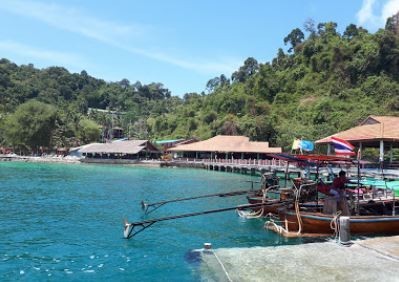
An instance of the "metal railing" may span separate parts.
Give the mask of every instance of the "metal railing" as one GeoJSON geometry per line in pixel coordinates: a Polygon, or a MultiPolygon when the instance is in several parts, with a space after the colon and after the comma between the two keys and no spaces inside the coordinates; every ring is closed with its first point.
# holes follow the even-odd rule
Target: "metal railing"
{"type": "Polygon", "coordinates": [[[287,166],[287,162],[285,161],[280,160],[276,159],[267,160],[247,159],[210,159],[184,158],[176,158],[171,161],[190,163],[197,163],[225,165],[233,165],[262,166],[267,166],[280,167],[284,168],[287,166]]]}

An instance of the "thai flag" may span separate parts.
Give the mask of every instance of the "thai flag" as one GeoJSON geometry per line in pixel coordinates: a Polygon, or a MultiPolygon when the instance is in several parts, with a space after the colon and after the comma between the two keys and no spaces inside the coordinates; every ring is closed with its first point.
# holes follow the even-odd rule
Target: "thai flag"
{"type": "Polygon", "coordinates": [[[336,156],[337,155],[343,155],[350,156],[355,155],[354,148],[354,146],[348,142],[342,139],[335,137],[331,137],[332,143],[334,147],[336,156]]]}

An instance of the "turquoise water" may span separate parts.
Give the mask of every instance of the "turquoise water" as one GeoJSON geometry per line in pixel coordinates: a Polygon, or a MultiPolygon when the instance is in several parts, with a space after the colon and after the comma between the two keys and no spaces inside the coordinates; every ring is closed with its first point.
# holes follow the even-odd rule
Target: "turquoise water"
{"type": "Polygon", "coordinates": [[[202,247],[204,242],[211,242],[214,248],[264,246],[299,243],[298,239],[285,239],[263,229],[263,220],[245,220],[238,217],[234,211],[157,223],[148,229],[129,240],[123,239],[123,218],[133,221],[232,206],[245,203],[245,196],[225,198],[212,198],[168,204],[144,218],[140,203],[143,199],[153,202],[166,199],[246,189],[251,186],[245,180],[254,179],[248,176],[202,170],[163,168],[149,168],[126,166],[51,164],[2,162],[0,166],[0,281],[18,280],[27,281],[57,280],[92,281],[202,281],[198,260],[190,251],[202,247]]]}

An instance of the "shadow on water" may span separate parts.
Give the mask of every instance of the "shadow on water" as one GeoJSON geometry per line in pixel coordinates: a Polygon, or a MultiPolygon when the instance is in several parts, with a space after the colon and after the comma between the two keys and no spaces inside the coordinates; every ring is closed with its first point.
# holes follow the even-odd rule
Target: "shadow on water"
{"type": "Polygon", "coordinates": [[[190,250],[185,253],[184,258],[187,263],[191,264],[196,267],[199,266],[202,261],[202,255],[203,249],[192,249],[194,250],[190,250]]]}

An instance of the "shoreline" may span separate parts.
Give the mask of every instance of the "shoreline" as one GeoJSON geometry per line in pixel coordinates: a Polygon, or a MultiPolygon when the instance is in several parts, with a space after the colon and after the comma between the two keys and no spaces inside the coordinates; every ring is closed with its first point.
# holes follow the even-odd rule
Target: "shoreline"
{"type": "MultiPolygon", "coordinates": [[[[0,154],[0,162],[5,162],[9,161],[22,162],[51,163],[78,164],[93,164],[116,165],[125,165],[149,167],[183,168],[210,169],[202,162],[183,162],[179,160],[166,161],[162,160],[139,160],[141,161],[134,160],[112,159],[92,159],[86,160],[81,158],[68,156],[64,157],[56,156],[30,156],[8,155],[0,154]]],[[[399,180],[399,170],[385,170],[384,177],[385,180],[399,180]]],[[[369,169],[364,169],[365,173],[362,177],[373,177],[373,174],[380,177],[380,173],[376,171],[372,171],[369,169]]],[[[232,173],[243,173],[231,170],[215,169],[218,171],[232,173]]],[[[244,175],[253,172],[249,170],[244,173],[244,175]]]]}
{"type": "Polygon", "coordinates": [[[149,167],[163,167],[164,162],[156,160],[145,160],[137,162],[126,163],[120,162],[121,163],[115,162],[85,162],[80,158],[68,157],[46,156],[39,156],[41,157],[34,156],[2,155],[0,155],[0,162],[20,162],[43,163],[51,163],[74,164],[99,164],[112,165],[112,164],[119,165],[133,165],[149,167]]]}
{"type": "Polygon", "coordinates": [[[51,156],[42,157],[32,156],[18,156],[0,155],[0,161],[5,162],[9,161],[22,162],[31,162],[50,163],[81,163],[79,159],[51,156]]]}

